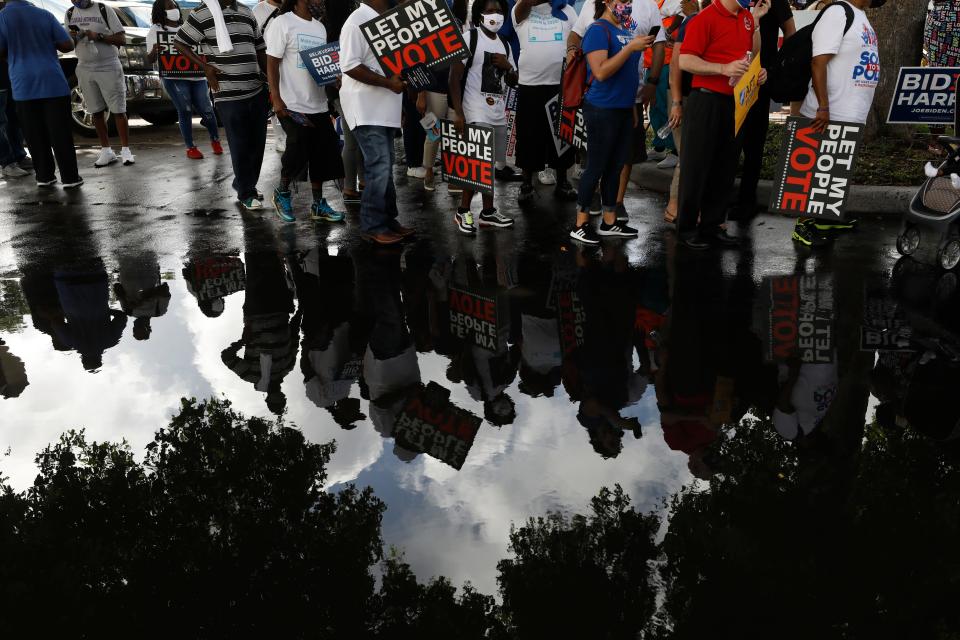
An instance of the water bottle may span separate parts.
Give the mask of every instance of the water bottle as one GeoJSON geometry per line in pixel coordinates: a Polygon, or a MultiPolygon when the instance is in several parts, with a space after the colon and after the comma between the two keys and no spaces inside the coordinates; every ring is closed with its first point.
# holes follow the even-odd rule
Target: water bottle
{"type": "MultiPolygon", "coordinates": [[[[738,76],[734,77],[729,77],[729,86],[733,87],[737,84],[742,76],[738,76]]],[[[747,51],[744,56],[743,60],[749,64],[752,59],[752,51],[747,51]]]]}
{"type": "Polygon", "coordinates": [[[673,129],[673,125],[669,122],[668,122],[658,129],[656,133],[657,137],[661,140],[665,140],[671,133],[673,129]]]}

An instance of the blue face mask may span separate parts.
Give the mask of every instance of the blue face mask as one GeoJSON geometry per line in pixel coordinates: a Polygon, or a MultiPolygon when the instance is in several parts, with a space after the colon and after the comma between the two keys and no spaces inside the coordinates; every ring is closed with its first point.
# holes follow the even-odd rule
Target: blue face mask
{"type": "Polygon", "coordinates": [[[737,0],[739,5],[742,9],[750,9],[752,2],[752,0],[737,0]]]}

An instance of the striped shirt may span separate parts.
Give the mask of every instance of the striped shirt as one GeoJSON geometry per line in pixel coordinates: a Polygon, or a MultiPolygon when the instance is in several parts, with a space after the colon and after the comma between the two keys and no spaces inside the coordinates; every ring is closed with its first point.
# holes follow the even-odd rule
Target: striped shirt
{"type": "Polygon", "coordinates": [[[240,100],[252,97],[264,88],[265,80],[257,60],[257,51],[265,50],[265,44],[255,17],[249,8],[236,3],[231,7],[223,7],[222,10],[233,47],[232,51],[221,54],[217,46],[215,24],[209,8],[204,4],[192,12],[176,34],[175,40],[194,48],[206,56],[207,61],[219,68],[219,91],[214,93],[214,101],[221,102],[240,100]]]}

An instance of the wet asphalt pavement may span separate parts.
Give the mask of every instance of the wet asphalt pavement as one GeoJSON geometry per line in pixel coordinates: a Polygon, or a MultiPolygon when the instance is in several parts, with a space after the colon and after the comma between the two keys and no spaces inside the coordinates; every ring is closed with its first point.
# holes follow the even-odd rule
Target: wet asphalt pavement
{"type": "MultiPolygon", "coordinates": [[[[233,197],[229,156],[212,156],[199,129],[204,161],[187,161],[175,127],[134,130],[135,165],[93,169],[94,150],[81,150],[82,189],[39,191],[29,179],[0,182],[0,345],[5,385],[0,408],[0,472],[19,491],[35,476],[34,455],[67,428],[84,426],[92,440],[127,440],[137,452],[177,409],[181,397],[225,396],[245,415],[284,414],[313,441],[339,443],[329,468],[329,485],[369,484],[387,504],[383,538],[405,550],[407,560],[421,577],[442,574],[494,593],[495,563],[505,555],[510,525],[552,509],[582,510],[600,487],[620,483],[640,508],[662,512],[669,496],[710,476],[714,453],[704,454],[723,427],[755,415],[767,430],[775,407],[783,405],[784,385],[804,365],[820,366],[816,375],[799,375],[817,400],[800,412],[801,431],[833,433],[854,449],[866,426],[913,430],[934,442],[949,440],[956,411],[932,395],[917,412],[910,385],[922,353],[950,353],[958,335],[956,279],[912,263],[899,263],[894,243],[900,220],[864,217],[858,229],[820,250],[799,249],[789,240],[793,220],[764,215],[734,232],[746,238],[745,248],[692,255],[676,250],[674,233],[662,220],[665,197],[631,188],[625,205],[641,237],[583,251],[566,241],[575,205],[555,203],[547,186],[527,211],[516,207],[517,184],[496,184],[498,209],[518,220],[513,230],[482,230],[475,239],[459,236],[453,224],[454,202],[442,184],[431,194],[397,168],[400,221],[418,231],[415,240],[395,249],[370,248],[359,239],[356,208],[349,209],[346,224],[281,223],[269,207],[259,214],[241,211],[233,197]],[[478,428],[474,436],[431,449],[403,413],[412,395],[430,382],[478,428]],[[784,347],[771,324],[779,285],[794,305],[792,318],[808,311],[821,338],[814,362],[803,362],[804,348],[784,347]]],[[[280,168],[270,138],[259,187],[269,195],[280,168]]],[[[294,196],[301,216],[309,205],[309,188],[294,196]]],[[[955,361],[935,378],[958,380],[955,361]]]]}

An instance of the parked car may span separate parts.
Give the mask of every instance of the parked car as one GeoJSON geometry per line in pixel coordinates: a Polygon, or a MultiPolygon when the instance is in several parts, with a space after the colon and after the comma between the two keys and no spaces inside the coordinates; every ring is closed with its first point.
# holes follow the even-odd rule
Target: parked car
{"type": "MultiPolygon", "coordinates": [[[[115,10],[127,36],[126,44],[119,48],[119,58],[125,74],[127,91],[127,111],[129,115],[142,118],[153,124],[170,124],[177,121],[177,113],[169,97],[164,91],[158,74],[147,61],[145,40],[150,24],[151,3],[129,1],[97,0],[115,10]]],[[[75,72],[77,61],[74,53],[60,56],[61,65],[71,87],[71,106],[73,125],[76,132],[87,137],[96,137],[91,114],[86,110],[75,72]]],[[[50,12],[62,23],[71,4],[68,0],[27,0],[33,4],[50,12]]]]}

